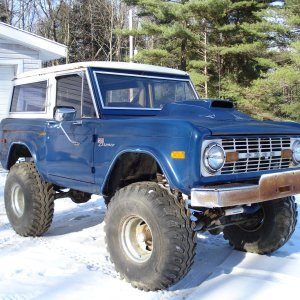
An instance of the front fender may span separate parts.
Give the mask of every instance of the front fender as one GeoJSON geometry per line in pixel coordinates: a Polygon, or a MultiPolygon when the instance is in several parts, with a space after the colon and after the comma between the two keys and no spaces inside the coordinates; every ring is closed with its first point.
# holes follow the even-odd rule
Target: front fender
{"type": "MultiPolygon", "coordinates": [[[[190,189],[189,184],[190,186],[190,157],[189,153],[190,143],[185,140],[181,147],[173,147],[170,145],[165,145],[159,149],[152,147],[142,147],[133,145],[129,147],[123,149],[119,151],[110,164],[104,177],[103,181],[99,180],[102,183],[101,188],[101,193],[103,193],[104,188],[109,177],[115,165],[117,160],[124,154],[129,153],[139,153],[146,154],[152,157],[157,163],[163,172],[171,188],[175,188],[180,190],[186,194],[190,189]],[[184,151],[186,155],[185,154],[185,159],[175,159],[171,157],[171,151],[184,151]]],[[[96,178],[100,178],[97,175],[96,178]]]]}

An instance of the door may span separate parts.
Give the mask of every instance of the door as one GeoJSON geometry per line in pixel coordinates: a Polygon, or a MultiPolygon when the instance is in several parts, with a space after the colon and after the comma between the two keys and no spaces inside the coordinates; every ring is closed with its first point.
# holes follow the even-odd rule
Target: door
{"type": "Polygon", "coordinates": [[[70,121],[64,121],[60,122],[53,120],[47,122],[47,127],[46,158],[48,175],[85,182],[94,183],[94,150],[95,140],[94,136],[96,120],[95,119],[96,115],[92,99],[84,72],[83,73],[57,77],[56,79],[57,83],[56,94],[56,106],[65,107],[72,107],[76,109],[76,120],[70,121]]]}
{"type": "Polygon", "coordinates": [[[0,120],[6,117],[7,117],[8,108],[9,102],[10,104],[10,98],[9,100],[12,90],[12,79],[14,78],[15,74],[15,67],[10,65],[0,65],[0,120]]]}

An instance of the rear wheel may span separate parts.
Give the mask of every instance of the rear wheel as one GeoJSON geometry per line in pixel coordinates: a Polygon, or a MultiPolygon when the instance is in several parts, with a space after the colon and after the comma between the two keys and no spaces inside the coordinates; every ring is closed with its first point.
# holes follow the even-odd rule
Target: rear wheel
{"type": "Polygon", "coordinates": [[[295,229],[297,221],[297,206],[294,197],[283,198],[261,203],[261,209],[256,214],[256,220],[245,224],[229,226],[224,228],[224,236],[235,249],[243,251],[264,254],[270,253],[278,249],[288,241],[295,229]]]}
{"type": "Polygon", "coordinates": [[[52,185],[49,184],[43,181],[39,175],[33,163],[24,162],[14,165],[7,176],[4,195],[6,212],[11,225],[18,234],[24,236],[38,236],[47,231],[51,224],[54,210],[54,193],[52,185]]]}
{"type": "Polygon", "coordinates": [[[163,289],[179,281],[189,270],[193,262],[195,251],[195,234],[193,231],[188,211],[185,207],[183,202],[176,197],[167,190],[156,183],[148,182],[141,182],[132,184],[118,191],[111,200],[109,204],[105,220],[106,241],[108,250],[111,259],[120,275],[130,282],[133,286],[143,290],[154,290],[163,289]]]}

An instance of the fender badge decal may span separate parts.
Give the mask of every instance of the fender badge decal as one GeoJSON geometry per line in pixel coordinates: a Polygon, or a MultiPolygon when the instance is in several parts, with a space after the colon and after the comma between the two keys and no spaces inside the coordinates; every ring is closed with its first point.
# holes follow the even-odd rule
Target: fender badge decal
{"type": "Polygon", "coordinates": [[[98,138],[97,142],[99,147],[113,147],[116,145],[111,143],[106,143],[104,138],[98,138]]]}

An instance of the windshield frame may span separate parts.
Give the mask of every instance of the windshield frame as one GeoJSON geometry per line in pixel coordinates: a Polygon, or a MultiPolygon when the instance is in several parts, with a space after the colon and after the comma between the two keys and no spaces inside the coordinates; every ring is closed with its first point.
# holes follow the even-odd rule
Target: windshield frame
{"type": "MultiPolygon", "coordinates": [[[[124,73],[124,70],[109,71],[103,70],[93,70],[93,78],[96,85],[97,95],[100,100],[102,109],[107,110],[124,110],[147,111],[162,111],[163,107],[154,108],[146,107],[133,107],[115,106],[117,107],[110,106],[106,106],[103,100],[101,91],[101,87],[99,83],[97,78],[97,74],[103,74],[128,77],[144,78],[155,79],[175,81],[186,82],[190,88],[195,97],[194,99],[191,99],[191,101],[196,101],[200,99],[188,75],[183,76],[159,73],[147,74],[138,74],[135,72],[131,72],[127,70],[124,73]]],[[[187,101],[189,100],[184,100],[187,101]]]]}

